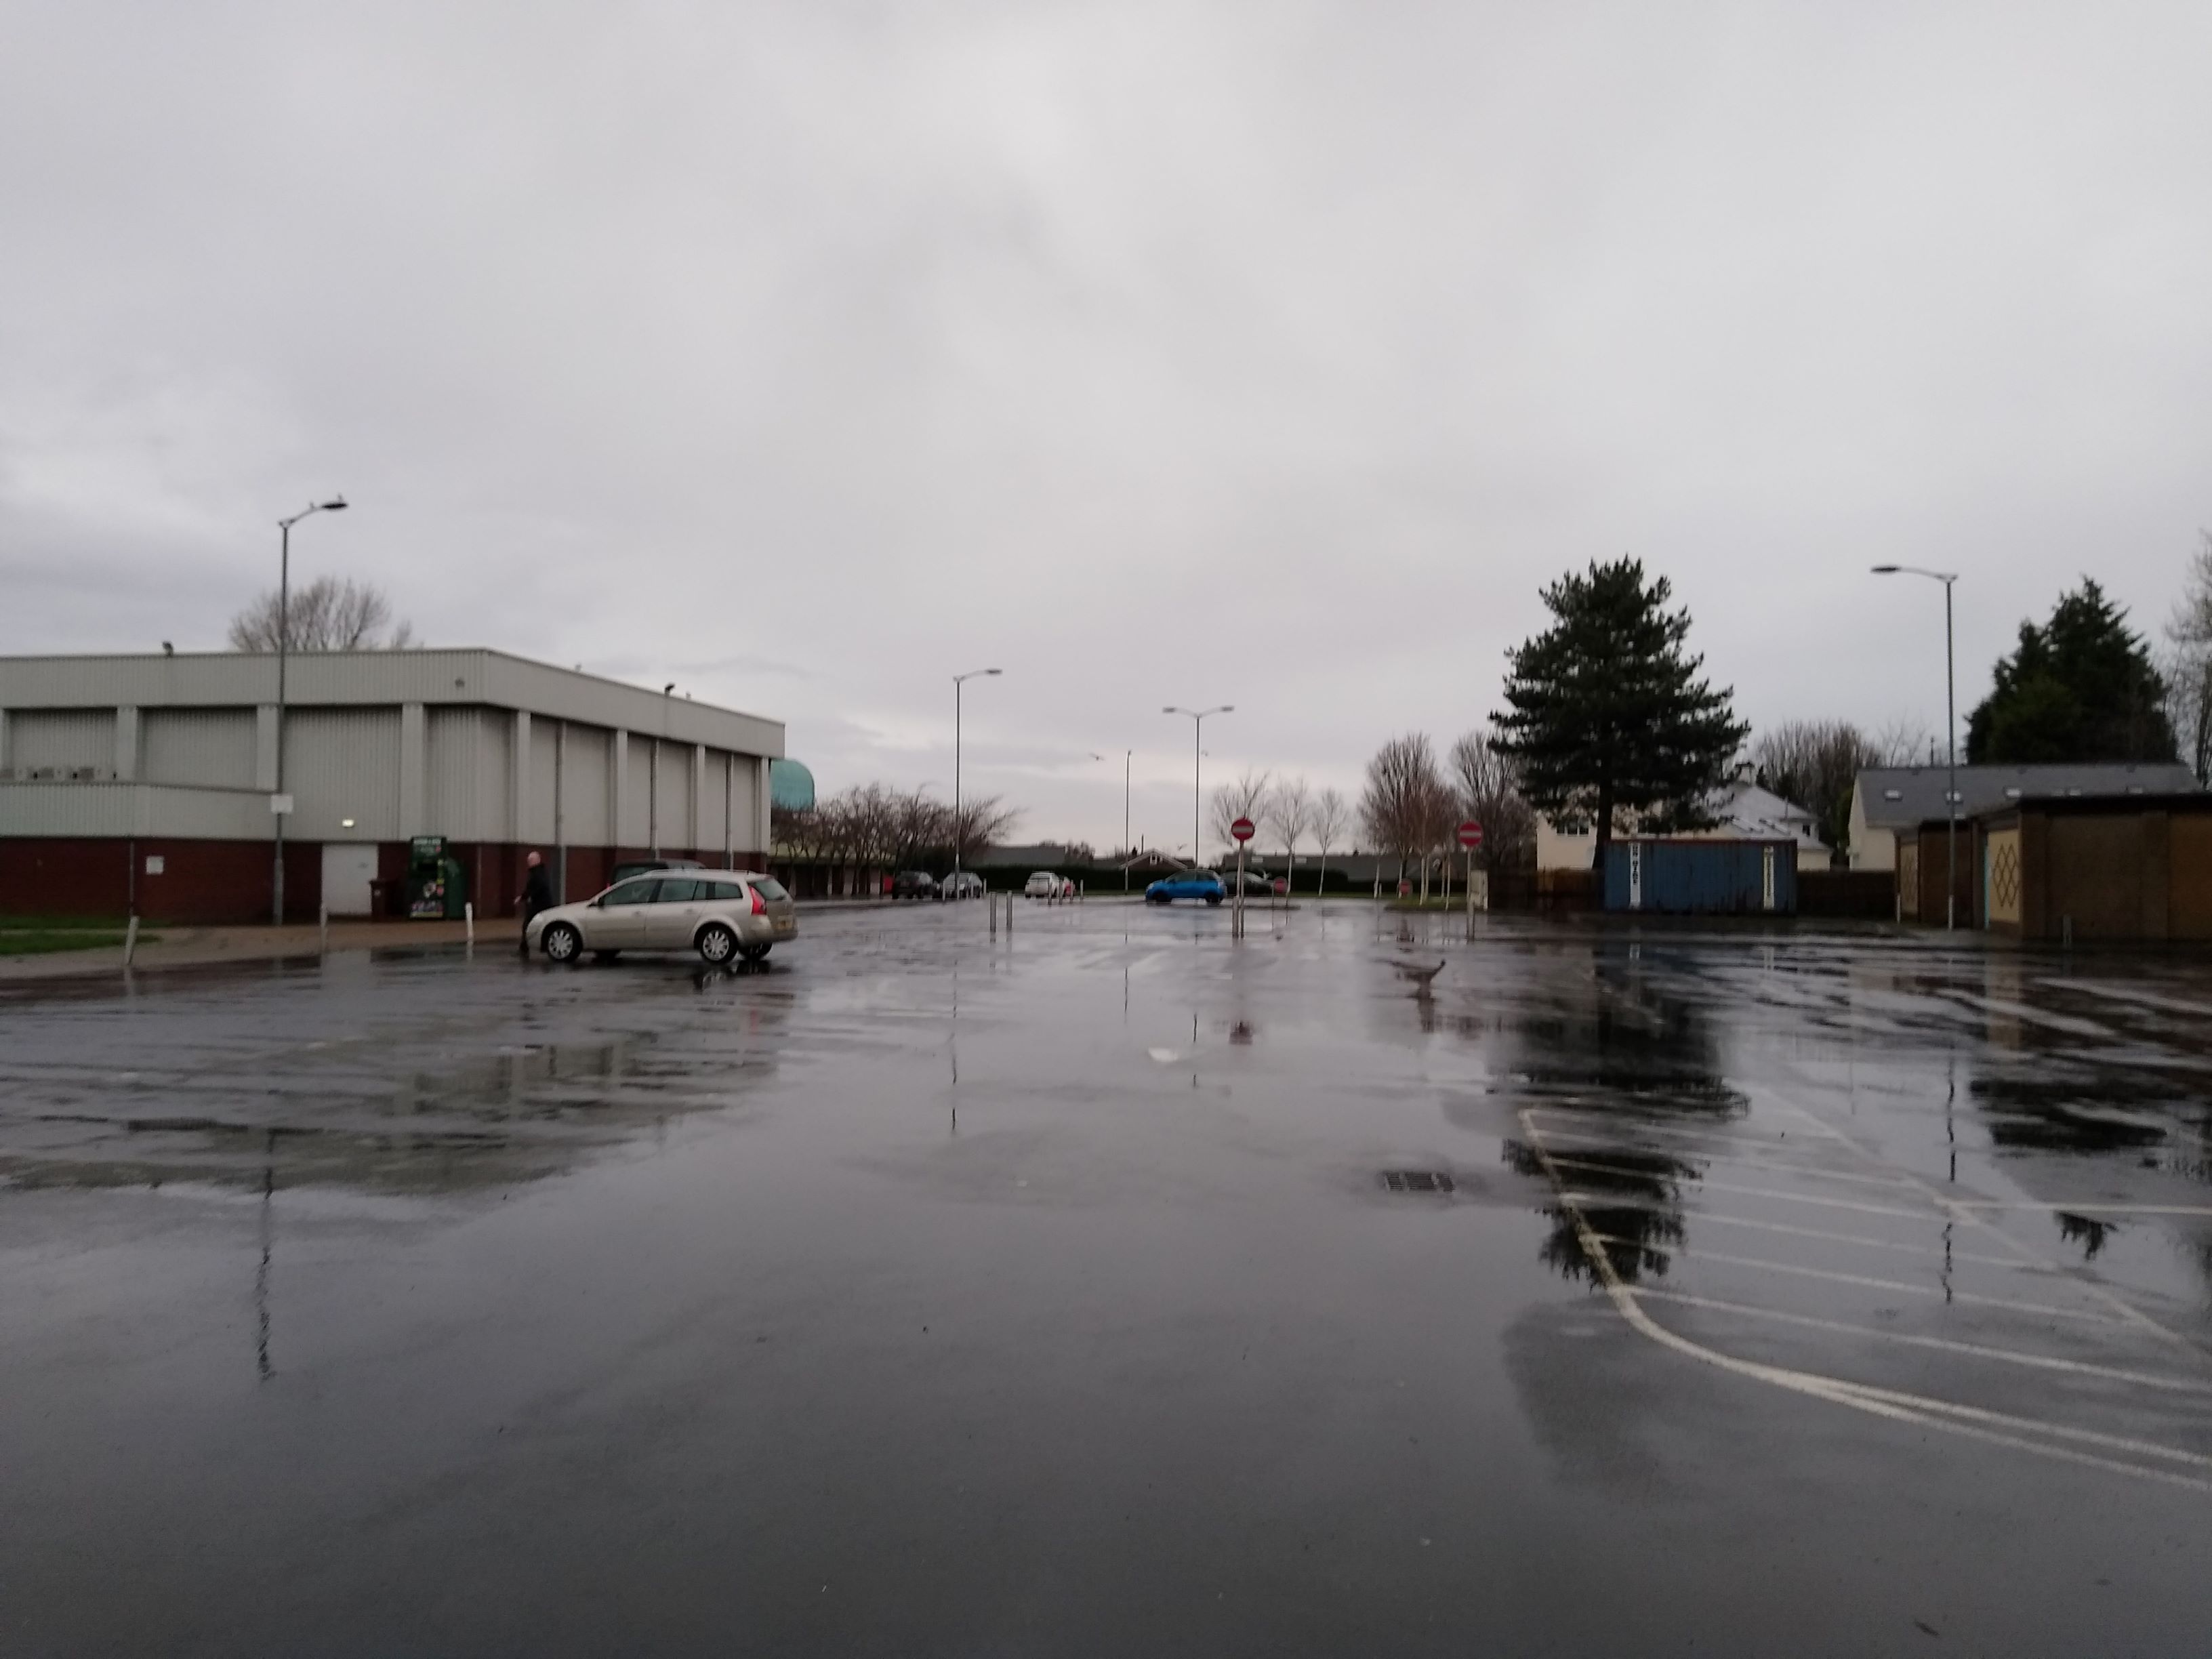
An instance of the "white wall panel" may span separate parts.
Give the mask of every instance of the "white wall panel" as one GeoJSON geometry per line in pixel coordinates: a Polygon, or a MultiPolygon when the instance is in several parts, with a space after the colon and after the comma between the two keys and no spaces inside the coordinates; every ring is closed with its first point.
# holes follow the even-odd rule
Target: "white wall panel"
{"type": "Polygon", "coordinates": [[[616,837],[618,845],[637,848],[646,847],[649,833],[647,802],[650,761],[650,740],[633,733],[628,737],[627,784],[616,837]]]}
{"type": "Polygon", "coordinates": [[[284,720],[284,782],[296,805],[287,828],[288,836],[296,841],[398,839],[405,833],[400,823],[398,708],[289,708],[284,720]],[[347,817],[357,821],[350,829],[342,825],[347,817]]]}
{"type": "Polygon", "coordinates": [[[517,818],[514,793],[514,720],[510,711],[487,708],[478,710],[472,836],[477,839],[502,842],[515,840],[517,818]]]}
{"type": "Polygon", "coordinates": [[[567,751],[562,772],[562,840],[568,846],[599,847],[612,844],[610,813],[611,795],[611,732],[604,728],[572,723],[568,726],[567,751]]]}
{"type": "Polygon", "coordinates": [[[555,837],[554,793],[560,721],[532,719],[530,730],[530,756],[527,771],[529,793],[518,833],[519,840],[550,844],[555,837]]]}
{"type": "Polygon", "coordinates": [[[683,849],[690,847],[694,833],[692,780],[693,750],[690,745],[647,740],[647,754],[657,752],[657,843],[663,849],[683,849]]]}
{"type": "Polygon", "coordinates": [[[9,736],[11,763],[20,778],[33,769],[96,769],[101,780],[111,778],[114,770],[115,712],[112,707],[90,709],[21,709],[11,711],[9,736]]]}
{"type": "Polygon", "coordinates": [[[255,787],[256,713],[252,708],[142,709],[140,717],[142,780],[152,783],[246,788],[255,787]]]}
{"type": "Polygon", "coordinates": [[[459,842],[484,838],[478,787],[482,754],[482,710],[475,708],[432,707],[426,710],[425,769],[425,833],[441,835],[459,842]]]}

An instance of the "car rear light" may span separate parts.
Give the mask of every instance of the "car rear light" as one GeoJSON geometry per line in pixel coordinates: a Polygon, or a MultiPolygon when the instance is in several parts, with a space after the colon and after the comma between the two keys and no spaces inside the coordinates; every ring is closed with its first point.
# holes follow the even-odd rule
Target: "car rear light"
{"type": "Polygon", "coordinates": [[[751,913],[756,915],[764,915],[766,907],[759,890],[753,889],[749,889],[751,913]]]}

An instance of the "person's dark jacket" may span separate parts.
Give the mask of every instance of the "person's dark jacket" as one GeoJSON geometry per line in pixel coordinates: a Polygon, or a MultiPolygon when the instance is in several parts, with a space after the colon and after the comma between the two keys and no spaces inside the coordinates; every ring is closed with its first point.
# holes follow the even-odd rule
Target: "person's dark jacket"
{"type": "Polygon", "coordinates": [[[521,901],[526,921],[544,910],[552,908],[555,902],[547,871],[543,865],[529,867],[521,901]]]}

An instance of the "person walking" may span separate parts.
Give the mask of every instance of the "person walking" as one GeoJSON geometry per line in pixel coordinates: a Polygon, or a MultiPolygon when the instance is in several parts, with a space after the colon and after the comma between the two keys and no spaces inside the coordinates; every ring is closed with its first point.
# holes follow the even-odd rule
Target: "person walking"
{"type": "Polygon", "coordinates": [[[526,884],[519,900],[522,920],[520,950],[525,959],[529,956],[528,932],[531,923],[538,914],[553,907],[555,902],[549,878],[539,853],[534,850],[527,854],[526,884]]]}

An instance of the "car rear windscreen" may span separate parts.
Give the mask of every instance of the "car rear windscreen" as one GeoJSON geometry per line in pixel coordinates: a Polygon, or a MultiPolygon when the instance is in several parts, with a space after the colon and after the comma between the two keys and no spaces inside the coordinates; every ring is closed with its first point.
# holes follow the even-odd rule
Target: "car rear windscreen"
{"type": "Polygon", "coordinates": [[[783,900],[788,897],[788,894],[777,880],[771,877],[761,876],[751,878],[751,885],[766,900],[773,902],[783,900]]]}

